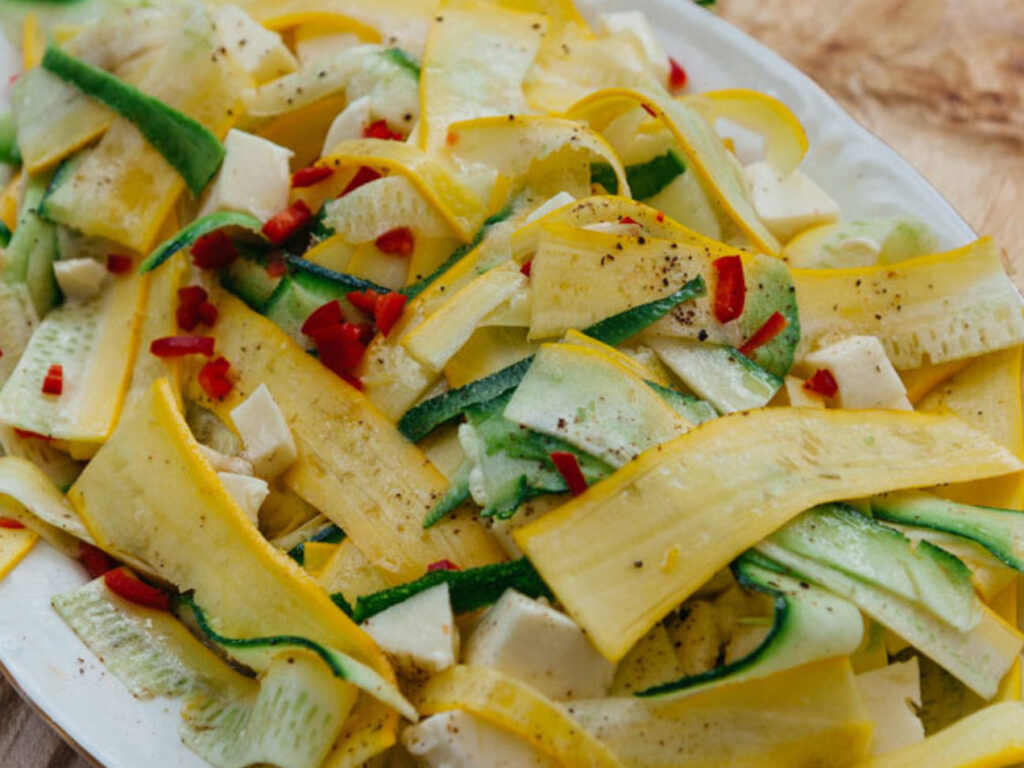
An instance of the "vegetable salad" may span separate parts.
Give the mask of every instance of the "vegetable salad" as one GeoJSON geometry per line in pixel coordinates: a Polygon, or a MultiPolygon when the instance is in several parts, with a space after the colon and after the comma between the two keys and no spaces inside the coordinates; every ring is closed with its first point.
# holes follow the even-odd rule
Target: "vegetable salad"
{"type": "Polygon", "coordinates": [[[990,238],[942,253],[928,223],[902,217],[853,220],[801,166],[809,141],[795,115],[774,97],[744,88],[698,93],[638,10],[583,17],[569,0],[246,0],[237,3],[84,1],[57,6],[28,2],[2,7],[0,17],[24,58],[0,124],[0,156],[9,179],[0,196],[0,577],[37,546],[53,546],[82,563],[83,587],[52,597],[52,608],[135,696],[178,701],[182,742],[215,768],[401,767],[1008,766],[1024,760],[1017,591],[1024,560],[1024,304],[990,238]]]}

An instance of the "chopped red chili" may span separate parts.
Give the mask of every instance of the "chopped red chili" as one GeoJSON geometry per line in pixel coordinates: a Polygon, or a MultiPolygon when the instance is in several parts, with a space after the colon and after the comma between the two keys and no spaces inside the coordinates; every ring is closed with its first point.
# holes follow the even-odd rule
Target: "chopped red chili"
{"type": "Polygon", "coordinates": [[[344,319],[340,302],[336,299],[326,303],[315,310],[309,315],[301,328],[301,332],[306,335],[314,335],[316,331],[326,327],[343,323],[344,319]]]}
{"type": "Polygon", "coordinates": [[[838,393],[839,387],[837,382],[832,373],[827,369],[818,369],[803,385],[804,390],[808,392],[820,395],[827,398],[832,398],[838,393]]]}
{"type": "Polygon", "coordinates": [[[656,118],[658,114],[653,107],[648,104],[644,103],[642,107],[649,115],[656,118]]]}
{"type": "Polygon", "coordinates": [[[364,387],[362,381],[356,376],[347,372],[342,371],[337,373],[343,380],[358,391],[363,391],[364,387]]]}
{"type": "Polygon", "coordinates": [[[331,167],[323,165],[318,166],[311,166],[300,169],[293,174],[291,178],[291,186],[294,188],[303,188],[311,186],[333,175],[334,171],[331,167]]]}
{"type": "Polygon", "coordinates": [[[399,319],[404,309],[407,299],[406,295],[395,292],[389,292],[378,299],[374,312],[377,328],[386,337],[399,319]]]}
{"type": "Polygon", "coordinates": [[[163,358],[181,357],[189,355],[198,354],[209,357],[213,354],[215,341],[213,337],[204,336],[180,335],[160,338],[153,341],[150,346],[150,350],[153,355],[163,358]]]}
{"type": "Polygon", "coordinates": [[[196,285],[192,285],[178,289],[177,293],[179,300],[179,304],[183,306],[197,307],[208,299],[208,293],[202,286],[196,285]]]}
{"type": "Polygon", "coordinates": [[[460,567],[448,559],[443,559],[428,565],[427,570],[428,573],[439,571],[461,571],[460,567]]]}
{"type": "Polygon", "coordinates": [[[556,469],[565,481],[573,496],[578,496],[587,490],[587,484],[576,456],[570,452],[555,451],[550,453],[550,458],[556,469]]]}
{"type": "Polygon", "coordinates": [[[449,146],[453,146],[458,143],[459,137],[459,133],[452,131],[448,131],[446,138],[446,144],[449,146]]]}
{"type": "Polygon", "coordinates": [[[525,263],[521,266],[520,271],[523,275],[529,278],[532,273],[532,266],[533,260],[531,259],[525,263]]]}
{"type": "Polygon", "coordinates": [[[685,69],[673,58],[669,57],[669,63],[670,71],[668,79],[668,84],[671,91],[679,91],[686,87],[688,80],[688,75],[685,69]]]}
{"type": "Polygon", "coordinates": [[[49,395],[58,395],[62,394],[63,386],[63,369],[61,364],[54,364],[49,367],[42,384],[42,393],[49,395]]]}
{"type": "Polygon", "coordinates": [[[178,289],[179,304],[176,310],[176,318],[178,326],[187,331],[193,330],[202,320],[200,308],[209,303],[207,292],[201,286],[193,285],[178,289]]]}
{"type": "Polygon", "coordinates": [[[85,542],[80,542],[79,547],[79,559],[85,568],[90,577],[94,579],[99,577],[117,567],[117,562],[105,552],[94,546],[85,542]]]}
{"type": "Polygon", "coordinates": [[[412,231],[407,227],[401,227],[386,232],[378,237],[375,242],[376,247],[382,252],[388,255],[406,257],[411,255],[415,247],[415,239],[412,231]]]}
{"type": "Polygon", "coordinates": [[[391,130],[386,120],[382,119],[373,122],[364,127],[363,134],[364,138],[403,141],[404,137],[402,134],[391,130]]]}
{"type": "Polygon", "coordinates": [[[619,218],[619,224],[628,225],[638,225],[638,222],[631,217],[627,216],[624,216],[619,218]]]}
{"type": "Polygon", "coordinates": [[[205,301],[197,307],[196,313],[199,321],[209,327],[215,325],[219,315],[217,307],[209,301],[205,301]]]}
{"type": "Polygon", "coordinates": [[[191,249],[194,265],[200,269],[209,270],[216,270],[227,266],[236,258],[237,252],[233,242],[224,230],[216,230],[197,239],[191,249]]]}
{"type": "Polygon", "coordinates": [[[234,385],[227,375],[231,365],[223,356],[205,364],[197,376],[198,382],[208,396],[217,399],[222,399],[230,393],[234,385]]]}
{"type": "Polygon", "coordinates": [[[776,311],[767,320],[739,349],[740,353],[748,357],[758,349],[768,343],[785,330],[788,325],[788,320],[780,313],[776,311]]]}
{"type": "Polygon", "coordinates": [[[381,174],[375,170],[366,166],[361,166],[351,180],[346,186],[339,197],[343,197],[353,191],[366,184],[381,178],[381,174]]]}
{"type": "Polygon", "coordinates": [[[716,319],[721,323],[726,323],[736,319],[742,315],[745,303],[746,286],[742,261],[739,256],[727,256],[716,259],[713,263],[716,274],[716,283],[713,309],[716,319]]]}
{"type": "Polygon", "coordinates": [[[7,517],[0,517],[0,529],[17,530],[21,530],[25,528],[24,524],[15,519],[7,517]]]}
{"type": "Polygon", "coordinates": [[[666,216],[664,212],[659,210],[656,214],[656,219],[658,223],[663,223],[665,220],[666,216]]]}
{"type": "Polygon", "coordinates": [[[133,261],[131,257],[123,254],[108,254],[106,266],[109,272],[115,274],[123,274],[128,272],[132,269],[133,261]]]}
{"type": "Polygon", "coordinates": [[[111,592],[128,601],[149,608],[166,611],[170,609],[170,596],[164,591],[145,583],[129,574],[121,568],[116,568],[104,573],[104,583],[111,592]]]}
{"type": "Polygon", "coordinates": [[[266,272],[269,277],[274,278],[279,278],[285,276],[288,271],[287,263],[283,258],[276,256],[268,259],[266,266],[266,272]]]}
{"type": "Polygon", "coordinates": [[[378,301],[381,294],[369,288],[368,290],[360,292],[349,292],[346,296],[347,300],[356,308],[368,314],[373,315],[378,301]]]}
{"type": "Polygon", "coordinates": [[[48,442],[52,440],[52,437],[28,430],[18,428],[14,428],[15,435],[22,439],[33,439],[48,442]]]}
{"type": "Polygon", "coordinates": [[[362,330],[358,325],[350,323],[340,323],[316,329],[310,333],[315,343],[320,360],[329,369],[335,373],[350,372],[358,366],[365,353],[365,347],[362,341],[362,330]]]}
{"type": "Polygon", "coordinates": [[[313,216],[312,212],[306,203],[301,200],[296,200],[290,207],[280,212],[267,221],[262,228],[263,233],[271,243],[277,245],[283,242],[293,235],[312,220],[313,216]]]}

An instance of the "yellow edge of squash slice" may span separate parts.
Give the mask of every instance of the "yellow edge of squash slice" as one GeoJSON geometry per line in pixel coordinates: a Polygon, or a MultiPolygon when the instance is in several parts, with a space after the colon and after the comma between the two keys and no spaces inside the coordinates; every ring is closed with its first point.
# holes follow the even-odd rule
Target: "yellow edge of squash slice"
{"type": "Polygon", "coordinates": [[[420,714],[429,715],[452,710],[462,710],[482,718],[520,737],[568,768],[622,768],[623,764],[602,744],[587,732],[566,713],[565,709],[522,682],[490,667],[460,665],[448,669],[431,678],[416,701],[420,714]]]}
{"type": "Polygon", "coordinates": [[[342,33],[353,33],[364,43],[380,43],[382,34],[376,29],[353,17],[333,11],[300,10],[282,13],[276,16],[265,16],[260,23],[268,30],[281,32],[294,29],[301,26],[310,26],[325,34],[342,33]]]}
{"type": "Polygon", "coordinates": [[[938,476],[957,482],[1010,473],[1024,467],[1013,454],[953,416],[883,411],[848,411],[781,408],[737,413],[704,424],[680,438],[653,448],[570,503],[515,533],[515,538],[553,591],[607,659],[617,660],[660,619],[738,555],[802,511],[820,503],[931,483],[938,476]],[[670,567],[659,566],[673,546],[689,554],[670,567]]]}
{"type": "Polygon", "coordinates": [[[447,482],[416,446],[402,438],[392,422],[363,395],[312,358],[272,322],[249,309],[240,300],[225,294],[218,299],[220,314],[217,326],[218,352],[232,363],[234,389],[226,399],[214,402],[197,390],[196,399],[230,423],[230,411],[261,383],[266,383],[292,429],[299,451],[299,459],[283,477],[284,483],[343,529],[365,555],[395,584],[421,577],[429,564],[446,558],[465,568],[492,563],[505,558],[482,525],[473,521],[446,521],[426,531],[421,526],[426,513],[447,489],[447,482]]]}
{"type": "MultiPolygon", "coordinates": [[[[40,536],[34,531],[28,528],[20,529],[14,529],[0,528],[0,580],[4,579],[21,561],[31,551],[40,536]]],[[[0,505],[0,514],[5,510],[0,505]]]]}
{"type": "Polygon", "coordinates": [[[77,513],[66,498],[47,476],[33,463],[25,459],[13,456],[0,457],[0,516],[12,517],[39,534],[50,544],[72,558],[77,558],[80,553],[79,540],[91,542],[91,538],[77,513]]]}

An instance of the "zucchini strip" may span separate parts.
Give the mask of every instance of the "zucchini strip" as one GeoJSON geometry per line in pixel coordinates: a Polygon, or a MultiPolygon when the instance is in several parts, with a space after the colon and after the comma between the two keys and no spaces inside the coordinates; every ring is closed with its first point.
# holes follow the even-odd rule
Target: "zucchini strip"
{"type": "MultiPolygon", "coordinates": [[[[59,187],[47,201],[47,214],[57,221],[89,235],[106,237],[139,253],[148,253],[161,227],[185,187],[185,179],[128,119],[118,116],[95,148],[86,151],[84,159],[67,181],[59,187]]],[[[166,43],[138,88],[165,106],[188,116],[220,139],[237,118],[243,73],[233,67],[227,56],[218,53],[219,41],[208,13],[198,8],[180,30],[166,43]]],[[[197,167],[188,174],[194,186],[209,172],[208,152],[195,156],[197,167]]],[[[177,159],[180,166],[192,154],[177,159]]]]}
{"type": "Polygon", "coordinates": [[[446,145],[450,125],[475,118],[523,113],[529,111],[523,93],[523,82],[542,44],[548,25],[546,16],[502,8],[494,4],[461,0],[443,3],[428,33],[423,59],[420,92],[421,108],[420,144],[426,151],[436,151],[446,145]]]}
{"type": "Polygon", "coordinates": [[[107,439],[116,425],[129,384],[137,350],[143,311],[148,294],[149,278],[134,274],[115,277],[111,286],[94,299],[84,303],[68,303],[50,312],[36,329],[14,372],[0,393],[0,420],[9,425],[50,437],[79,443],[98,444],[107,439]],[[49,367],[59,363],[63,369],[63,393],[56,397],[45,395],[40,388],[49,367]]]}
{"type": "Polygon", "coordinates": [[[928,363],[946,363],[1024,343],[1024,318],[1021,297],[1006,273],[999,252],[991,238],[984,238],[954,251],[874,267],[818,270],[791,270],[803,327],[802,352],[830,344],[852,335],[870,335],[879,337],[892,364],[899,370],[913,369],[928,363]]]}
{"type": "Polygon", "coordinates": [[[606,657],[616,661],[658,621],[739,554],[806,509],[820,503],[926,484],[941,476],[954,482],[1017,471],[1022,463],[1002,447],[952,416],[900,412],[793,409],[765,409],[733,414],[706,423],[670,443],[656,447],[558,510],[515,532],[515,539],[553,591],[606,657]],[[690,554],[684,559],[665,558],[673,549],[690,554]]]}
{"type": "Polygon", "coordinates": [[[51,44],[47,47],[41,67],[79,88],[82,92],[113,110],[129,121],[145,136],[147,140],[179,173],[192,193],[198,196],[216,173],[224,157],[224,149],[219,140],[209,129],[190,117],[149,96],[112,75],[68,54],[51,44]]]}
{"type": "Polygon", "coordinates": [[[421,714],[430,715],[453,710],[462,710],[480,717],[522,738],[567,768],[624,768],[624,764],[604,745],[576,723],[567,711],[525,684],[490,667],[460,665],[448,669],[431,678],[416,699],[421,714]]]}
{"type": "MultiPolygon", "coordinates": [[[[4,579],[21,561],[32,549],[40,537],[35,531],[29,528],[19,529],[12,529],[0,528],[0,582],[4,579]]],[[[0,511],[5,511],[1,504],[0,511]]]]}
{"type": "Polygon", "coordinates": [[[584,120],[600,132],[614,119],[626,111],[642,106],[669,129],[685,155],[689,164],[698,174],[707,189],[755,247],[765,254],[778,255],[782,245],[758,217],[748,194],[743,175],[711,124],[695,109],[682,101],[677,101],[653,89],[608,88],[586,96],[569,109],[567,115],[571,119],[584,120]]]}
{"type": "Polygon", "coordinates": [[[25,459],[13,456],[0,457],[0,503],[3,507],[3,514],[15,519],[44,538],[47,542],[70,557],[77,558],[80,553],[79,541],[92,543],[92,539],[78,515],[64,495],[36,465],[25,459]]]}
{"type": "Polygon", "coordinates": [[[176,253],[191,246],[200,238],[214,231],[229,227],[238,227],[259,235],[263,223],[250,214],[234,211],[223,211],[206,215],[191,222],[171,237],[160,244],[147,256],[140,266],[140,271],[144,273],[155,269],[176,253]]]}
{"type": "Polygon", "coordinates": [[[474,521],[445,521],[428,531],[422,531],[422,519],[447,488],[447,482],[416,447],[405,441],[386,417],[369,400],[308,355],[271,322],[246,307],[241,301],[226,295],[219,300],[220,314],[217,326],[218,352],[232,362],[235,388],[225,400],[212,401],[196,387],[196,399],[230,423],[230,411],[261,383],[267,384],[289,424],[299,449],[299,461],[282,477],[285,484],[339,526],[388,579],[398,584],[421,576],[429,564],[446,558],[466,568],[502,560],[501,551],[483,527],[474,521]]]}
{"type": "Polygon", "coordinates": [[[636,693],[640,697],[661,700],[689,695],[716,685],[730,684],[759,679],[778,672],[825,659],[849,656],[858,650],[864,637],[864,622],[859,609],[849,602],[820,589],[768,568],[749,552],[737,560],[732,567],[739,583],[745,587],[772,596],[775,602],[773,624],[763,642],[749,654],[730,663],[701,674],[686,677],[636,693]]]}

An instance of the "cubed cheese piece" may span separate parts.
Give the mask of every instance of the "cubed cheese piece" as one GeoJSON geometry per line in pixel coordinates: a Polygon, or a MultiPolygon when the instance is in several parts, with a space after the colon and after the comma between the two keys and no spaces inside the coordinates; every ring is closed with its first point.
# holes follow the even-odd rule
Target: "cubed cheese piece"
{"type": "Polygon", "coordinates": [[[104,279],[108,273],[106,267],[94,259],[90,258],[80,258],[63,261],[58,261],[53,264],[54,273],[58,284],[66,298],[84,300],[96,296],[100,291],[104,279]]]}
{"type": "Polygon", "coordinates": [[[856,681],[866,713],[874,725],[872,753],[878,755],[920,741],[925,737],[924,728],[913,707],[921,707],[919,663],[916,656],[905,662],[893,664],[858,675],[856,681]]]}
{"type": "Polygon", "coordinates": [[[565,206],[575,202],[575,197],[567,191],[561,191],[533,210],[528,216],[524,225],[529,224],[565,206]]]}
{"type": "Polygon", "coordinates": [[[632,38],[658,78],[659,82],[664,84],[668,82],[669,66],[667,54],[652,30],[644,13],[637,10],[605,13],[599,15],[600,26],[605,34],[617,34],[626,35],[632,38]]]}
{"type": "Polygon", "coordinates": [[[246,514],[254,523],[258,522],[259,509],[269,494],[269,486],[264,480],[247,475],[219,471],[218,476],[226,489],[246,514]]]}
{"type": "Polygon", "coordinates": [[[200,216],[224,210],[238,211],[251,214],[263,222],[288,206],[290,183],[289,161],[293,153],[289,150],[262,138],[232,128],[224,141],[225,157],[217,176],[206,195],[200,211],[200,216]]]}
{"type": "Polygon", "coordinates": [[[253,77],[258,84],[292,73],[298,68],[298,62],[277,33],[266,29],[236,5],[222,5],[214,10],[214,22],[222,45],[238,65],[253,77]]]}
{"type": "Polygon", "coordinates": [[[880,341],[875,336],[852,336],[807,355],[803,362],[808,371],[819,369],[828,369],[838,383],[837,404],[843,409],[887,409],[912,410],[912,406],[907,398],[905,386],[889,360],[880,341]]]}
{"type": "Polygon", "coordinates": [[[343,111],[339,113],[332,123],[326,136],[322,152],[322,156],[328,156],[332,148],[343,141],[357,139],[362,137],[366,125],[370,123],[370,109],[371,101],[369,96],[364,96],[349,103],[343,111]]]}
{"type": "Polygon", "coordinates": [[[356,34],[348,32],[323,32],[317,29],[317,25],[311,24],[299,28],[296,33],[295,44],[296,53],[303,67],[310,67],[333,58],[356,46],[364,43],[356,34]]]}
{"type": "Polygon", "coordinates": [[[810,227],[839,220],[840,212],[838,204],[810,178],[798,170],[785,177],[780,176],[767,162],[760,161],[746,167],[745,172],[750,183],[753,203],[758,215],[771,232],[783,241],[788,241],[796,234],[810,227]]]}
{"type": "Polygon", "coordinates": [[[526,741],[469,713],[457,710],[431,716],[406,729],[403,734],[403,742],[410,753],[421,760],[427,768],[525,768],[554,768],[557,764],[526,741]]]}
{"type": "Polygon", "coordinates": [[[394,662],[401,673],[408,677],[425,677],[453,666],[458,659],[459,637],[450,602],[448,584],[440,584],[413,596],[375,615],[363,623],[362,627],[394,662]]]}
{"type": "Polygon", "coordinates": [[[252,476],[253,474],[253,468],[251,462],[241,457],[225,454],[201,443],[197,447],[215,471],[252,476]]]}
{"type": "Polygon", "coordinates": [[[264,478],[271,479],[279,475],[297,460],[297,450],[292,433],[278,405],[265,385],[261,384],[251,395],[231,412],[231,418],[243,442],[246,458],[252,463],[255,474],[264,478]]]}
{"type": "Polygon", "coordinates": [[[483,618],[466,643],[464,661],[468,664],[495,668],[528,684],[556,701],[606,696],[614,674],[614,666],[596,651],[580,628],[569,617],[550,607],[509,589],[483,618]]]}
{"type": "Polygon", "coordinates": [[[823,398],[808,392],[803,388],[806,380],[793,376],[785,376],[785,389],[790,407],[812,408],[816,408],[820,409],[825,408],[825,402],[823,398]]]}

